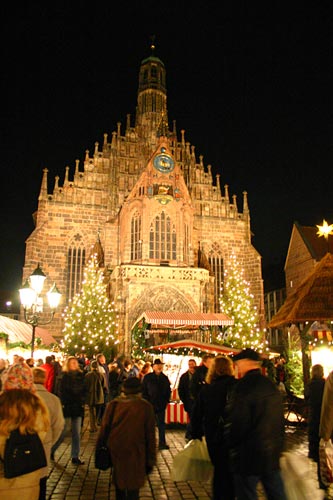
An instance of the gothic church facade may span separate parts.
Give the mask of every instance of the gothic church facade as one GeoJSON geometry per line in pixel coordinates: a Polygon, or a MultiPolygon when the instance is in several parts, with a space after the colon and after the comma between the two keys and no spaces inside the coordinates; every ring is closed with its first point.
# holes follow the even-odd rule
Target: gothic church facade
{"type": "MultiPolygon", "coordinates": [[[[87,151],[82,168],[77,159],[73,177],[68,166],[61,186],[58,175],[51,193],[46,168],[44,171],[35,219],[35,229],[27,239],[23,279],[27,278],[39,262],[50,280],[55,281],[62,294],[62,309],[80,289],[84,266],[93,249],[98,250],[109,284],[109,291],[119,313],[119,352],[129,353],[131,348],[131,331],[138,317],[146,311],[219,312],[219,299],[224,273],[231,255],[235,253],[249,283],[262,321],[263,319],[263,286],[261,270],[261,257],[251,243],[250,215],[246,192],[243,193],[242,212],[238,207],[235,194],[230,199],[227,184],[221,190],[219,174],[213,179],[211,165],[204,166],[202,155],[197,159],[194,147],[185,138],[185,131],[177,132],[175,121],[169,129],[166,83],[166,71],[163,62],[153,54],[141,62],[135,119],[134,125],[129,114],[124,132],[119,122],[110,140],[105,133],[102,145],[96,142],[93,154],[87,151]]],[[[62,313],[57,313],[49,328],[53,335],[61,337],[63,322],[62,313]]]]}

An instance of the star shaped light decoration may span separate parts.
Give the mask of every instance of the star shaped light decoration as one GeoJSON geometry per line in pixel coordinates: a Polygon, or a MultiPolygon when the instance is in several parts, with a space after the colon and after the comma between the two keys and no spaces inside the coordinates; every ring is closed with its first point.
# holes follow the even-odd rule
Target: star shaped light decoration
{"type": "Polygon", "coordinates": [[[325,219],[324,218],[322,225],[323,226],[317,225],[318,230],[317,233],[317,234],[319,237],[324,236],[327,241],[328,237],[328,236],[333,234],[333,224],[329,225],[325,219]]]}

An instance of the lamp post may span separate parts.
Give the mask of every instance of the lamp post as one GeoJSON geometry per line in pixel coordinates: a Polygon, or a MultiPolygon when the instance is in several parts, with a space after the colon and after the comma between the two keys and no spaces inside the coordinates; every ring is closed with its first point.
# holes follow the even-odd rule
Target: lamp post
{"type": "Polygon", "coordinates": [[[56,286],[55,282],[47,294],[48,302],[51,309],[51,316],[47,319],[42,319],[40,315],[43,311],[43,299],[41,295],[46,277],[38,263],[38,266],[26,281],[21,289],[19,290],[21,303],[24,309],[24,318],[26,322],[32,326],[31,358],[34,354],[35,335],[36,327],[39,325],[45,325],[50,323],[53,319],[56,309],[60,303],[61,295],[56,286]]]}

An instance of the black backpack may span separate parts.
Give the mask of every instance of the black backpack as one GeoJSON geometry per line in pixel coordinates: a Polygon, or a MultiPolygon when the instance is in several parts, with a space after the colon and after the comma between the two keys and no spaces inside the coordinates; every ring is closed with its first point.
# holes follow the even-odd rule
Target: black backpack
{"type": "Polygon", "coordinates": [[[21,434],[19,429],[12,431],[6,441],[3,461],[4,463],[4,478],[12,478],[32,472],[46,466],[47,462],[43,445],[37,433],[29,434],[21,434]]]}

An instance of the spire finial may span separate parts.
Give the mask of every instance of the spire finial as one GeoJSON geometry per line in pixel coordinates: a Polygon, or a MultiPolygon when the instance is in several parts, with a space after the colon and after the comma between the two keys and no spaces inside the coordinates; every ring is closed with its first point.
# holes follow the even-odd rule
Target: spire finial
{"type": "Polygon", "coordinates": [[[155,35],[151,35],[150,39],[151,41],[150,48],[152,52],[152,56],[154,55],[155,47],[156,49],[155,42],[156,37],[155,35]]]}

